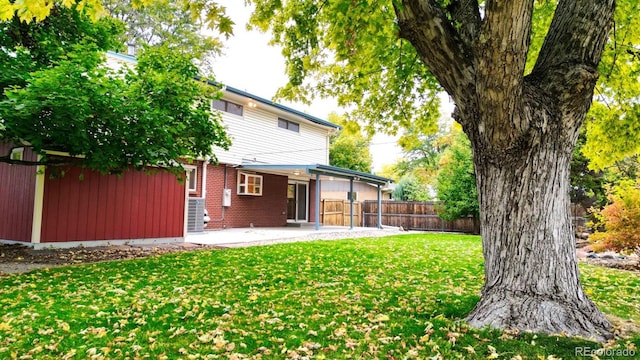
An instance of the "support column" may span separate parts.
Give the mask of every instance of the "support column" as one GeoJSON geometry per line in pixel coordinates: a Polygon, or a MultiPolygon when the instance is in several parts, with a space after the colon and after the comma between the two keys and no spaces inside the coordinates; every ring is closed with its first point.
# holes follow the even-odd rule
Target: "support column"
{"type": "Polygon", "coordinates": [[[377,186],[377,202],[378,206],[377,211],[377,227],[378,229],[382,229],[381,218],[381,202],[382,204],[381,197],[381,186],[379,183],[377,186]]]}
{"type": "Polygon", "coordinates": [[[320,218],[320,175],[316,173],[316,177],[315,181],[316,183],[315,200],[315,230],[319,230],[320,218]]]}
{"type": "Polygon", "coordinates": [[[353,201],[354,203],[353,197],[354,199],[353,192],[353,185],[354,179],[352,178],[350,178],[350,224],[350,229],[353,229],[354,227],[354,219],[353,215],[354,210],[354,206],[353,201]]]}

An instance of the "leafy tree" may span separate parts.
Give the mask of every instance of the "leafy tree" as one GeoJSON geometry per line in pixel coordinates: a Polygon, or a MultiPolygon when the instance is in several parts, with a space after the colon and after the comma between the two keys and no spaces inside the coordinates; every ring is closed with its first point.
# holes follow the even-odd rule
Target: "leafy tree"
{"type": "Polygon", "coordinates": [[[11,160],[10,154],[0,154],[0,161],[28,165],[43,164],[58,165],[62,160],[47,156],[46,150],[58,150],[81,156],[72,163],[105,172],[119,172],[131,166],[138,168],[148,165],[162,166],[178,173],[183,169],[175,160],[181,158],[211,155],[213,144],[227,149],[229,142],[217,114],[212,114],[208,101],[217,94],[217,89],[193,79],[198,73],[189,56],[171,51],[167,47],[149,48],[142,53],[134,70],[124,69],[118,74],[104,66],[104,51],[117,33],[111,21],[102,20],[95,23],[75,10],[62,7],[52,9],[51,15],[42,22],[28,24],[16,18],[2,24],[7,30],[1,38],[3,49],[2,56],[20,59],[9,63],[10,73],[6,76],[2,75],[3,95],[0,99],[0,140],[19,146],[28,146],[42,156],[40,161],[11,160]]]}
{"type": "Polygon", "coordinates": [[[372,157],[369,149],[370,139],[364,136],[358,124],[353,122],[348,122],[343,118],[334,113],[330,113],[328,119],[332,122],[343,127],[341,131],[336,134],[331,135],[330,139],[329,160],[330,165],[365,172],[370,172],[372,164],[372,157]]]}
{"type": "MultiPolygon", "coordinates": [[[[187,34],[192,29],[190,24],[197,23],[227,36],[231,34],[233,23],[225,12],[225,7],[219,5],[216,1],[206,0],[182,0],[168,3],[163,0],[131,0],[118,3],[113,0],[70,0],[28,1],[0,0],[0,22],[16,18],[27,23],[34,21],[38,22],[44,20],[51,14],[62,8],[74,9],[96,21],[109,13],[116,16],[122,16],[121,20],[130,24],[129,35],[144,36],[151,36],[151,40],[179,34],[184,31],[177,26],[188,26],[187,34]],[[187,24],[183,15],[191,16],[191,23],[187,24]],[[160,12],[169,11],[164,16],[171,19],[163,19],[160,12]],[[161,24],[151,24],[150,21],[159,21],[161,24]],[[151,9],[143,11],[139,10],[147,6],[151,9]]],[[[186,40],[192,36],[186,36],[186,40]]]]}
{"type": "Polygon", "coordinates": [[[450,221],[472,215],[476,220],[479,216],[479,210],[471,147],[469,140],[463,133],[459,133],[456,137],[452,145],[446,149],[440,162],[441,166],[437,176],[437,181],[436,188],[438,200],[441,201],[441,205],[438,209],[438,214],[442,219],[450,221]]]}
{"type": "Polygon", "coordinates": [[[640,97],[640,83],[637,78],[640,73],[640,18],[640,3],[636,1],[620,0],[616,2],[615,25],[612,37],[608,43],[599,67],[600,81],[597,86],[595,99],[586,121],[587,140],[582,151],[590,161],[589,166],[595,170],[603,170],[629,157],[636,157],[640,152],[640,142],[636,141],[640,134],[640,105],[637,101],[640,97]]]}
{"type": "Polygon", "coordinates": [[[598,230],[588,238],[595,244],[593,246],[596,251],[603,250],[625,251],[630,252],[640,247],[640,234],[637,229],[640,228],[640,182],[636,181],[627,180],[622,182],[614,188],[610,188],[608,194],[610,204],[606,205],[603,209],[595,213],[596,221],[604,226],[604,230],[598,230]]]}
{"type": "MultiPolygon", "coordinates": [[[[210,58],[220,53],[222,46],[221,40],[211,34],[205,34],[201,31],[206,25],[207,17],[201,15],[202,8],[198,6],[192,6],[191,2],[185,0],[179,1],[157,0],[143,6],[136,6],[137,0],[104,0],[104,5],[110,16],[123,22],[126,26],[124,43],[140,48],[144,45],[168,45],[175,51],[187,53],[197,59],[201,70],[211,74],[210,58]]],[[[213,26],[217,32],[227,37],[231,36],[233,23],[224,14],[224,8],[220,8],[218,16],[225,18],[213,26]]]]}
{"type": "Polygon", "coordinates": [[[583,129],[580,133],[577,144],[573,154],[570,167],[570,194],[571,202],[575,204],[580,204],[586,211],[593,207],[600,208],[605,205],[606,199],[605,187],[606,175],[603,171],[597,171],[589,168],[589,159],[584,155],[583,150],[586,140],[586,133],[583,129]]]}
{"type": "MultiPolygon", "coordinates": [[[[534,1],[414,0],[382,1],[373,6],[367,1],[251,0],[257,6],[251,22],[261,30],[272,29],[274,44],[282,45],[290,81],[277,94],[288,99],[309,99],[312,95],[335,96],[340,104],[356,107],[354,115],[367,119],[381,128],[414,125],[424,129],[437,118],[432,110],[436,92],[444,89],[455,102],[454,120],[461,124],[471,143],[476,174],[485,262],[485,283],[479,303],[466,319],[472,325],[579,335],[603,339],[611,336],[611,324],[588,298],[581,287],[569,212],[569,170],[571,158],[579,132],[591,103],[605,44],[609,41],[608,52],[621,42],[616,31],[609,38],[616,0],[565,0],[541,2],[534,1]]],[[[625,0],[623,16],[632,16],[638,12],[627,11],[631,0],[625,0]]],[[[619,66],[630,59],[624,58],[601,66],[619,66]]],[[[630,36],[628,43],[639,40],[630,36]]]]}
{"type": "Polygon", "coordinates": [[[443,150],[447,145],[442,142],[443,134],[439,133],[427,133],[415,132],[411,129],[398,139],[398,145],[403,149],[403,157],[396,164],[396,169],[401,176],[410,175],[415,176],[422,182],[426,184],[430,182],[437,172],[438,162],[443,150]]]}
{"type": "Polygon", "coordinates": [[[394,190],[393,197],[395,200],[408,201],[426,201],[430,200],[430,197],[427,188],[419,179],[412,175],[408,175],[400,179],[394,190]]]}

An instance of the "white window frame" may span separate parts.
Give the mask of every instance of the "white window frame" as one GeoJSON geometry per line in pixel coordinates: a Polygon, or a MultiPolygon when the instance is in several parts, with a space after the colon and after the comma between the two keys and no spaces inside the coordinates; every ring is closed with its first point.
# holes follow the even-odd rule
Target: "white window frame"
{"type": "Polygon", "coordinates": [[[13,160],[22,161],[24,158],[24,147],[18,147],[20,148],[15,148],[11,150],[10,159],[13,160]]]}
{"type": "Polygon", "coordinates": [[[197,192],[198,179],[197,176],[197,167],[193,166],[184,166],[187,176],[186,183],[187,181],[187,188],[190,193],[197,192]],[[193,186],[192,188],[192,181],[193,183],[194,188],[193,186]]]}
{"type": "MultiPolygon", "coordinates": [[[[356,191],[353,192],[354,197],[353,201],[358,201],[358,192],[356,191]]],[[[350,197],[351,192],[347,191],[346,193],[346,197],[347,201],[350,201],[351,200],[350,197]]]]}
{"type": "Polygon", "coordinates": [[[244,172],[239,172],[237,179],[237,194],[241,195],[262,196],[262,192],[264,184],[262,175],[253,174],[244,172]],[[258,180],[259,185],[256,185],[256,180],[258,180]],[[249,191],[252,187],[254,191],[249,191]]]}

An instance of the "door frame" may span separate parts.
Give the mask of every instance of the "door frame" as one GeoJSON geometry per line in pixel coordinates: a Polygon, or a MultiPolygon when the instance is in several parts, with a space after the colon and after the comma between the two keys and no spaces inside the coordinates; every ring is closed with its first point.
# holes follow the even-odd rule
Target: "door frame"
{"type": "Polygon", "coordinates": [[[287,186],[287,196],[288,194],[288,188],[291,184],[295,186],[295,214],[294,219],[289,219],[289,214],[287,214],[287,222],[292,222],[296,223],[309,222],[309,206],[310,188],[309,190],[310,183],[309,181],[293,180],[289,179],[287,186]],[[305,185],[306,192],[304,193],[305,198],[305,202],[306,206],[305,213],[305,219],[298,219],[299,211],[299,200],[298,185],[305,185]]]}

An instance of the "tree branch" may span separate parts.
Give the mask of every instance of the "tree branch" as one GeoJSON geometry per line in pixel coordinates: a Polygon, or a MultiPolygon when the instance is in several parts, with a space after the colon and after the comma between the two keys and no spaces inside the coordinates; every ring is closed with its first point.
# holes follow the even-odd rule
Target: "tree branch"
{"type": "Polygon", "coordinates": [[[10,156],[0,156],[0,163],[5,163],[13,165],[36,166],[42,165],[49,166],[63,166],[78,165],[80,162],[72,162],[65,160],[66,161],[60,160],[46,160],[42,161],[38,160],[34,161],[26,160],[21,160],[11,159],[10,156]]]}
{"type": "Polygon", "coordinates": [[[399,24],[400,36],[410,42],[416,49],[422,60],[447,92],[459,106],[470,99],[473,92],[474,84],[473,58],[471,50],[460,37],[457,31],[447,18],[443,8],[433,0],[402,0],[402,4],[394,3],[394,7],[399,24]]]}
{"type": "Polygon", "coordinates": [[[575,99],[576,103],[584,102],[586,96],[590,102],[598,75],[597,66],[600,61],[612,25],[615,6],[615,0],[561,0],[558,5],[548,33],[546,37],[531,75],[532,81],[556,99],[564,103],[575,99]],[[582,71],[566,71],[572,68],[578,68],[582,71]]]}
{"type": "Polygon", "coordinates": [[[483,128],[487,130],[487,135],[491,143],[507,145],[528,128],[527,120],[522,116],[521,110],[523,102],[523,75],[525,67],[527,54],[529,48],[533,7],[534,0],[520,1],[504,1],[490,0],[486,2],[485,18],[475,45],[476,59],[476,89],[478,97],[478,109],[484,122],[483,128]],[[510,129],[519,129],[515,133],[510,129]]]}

